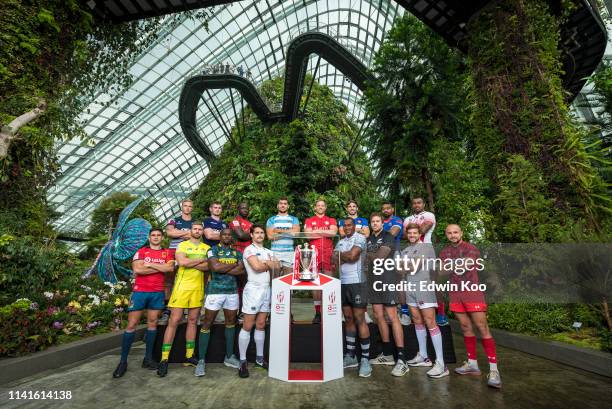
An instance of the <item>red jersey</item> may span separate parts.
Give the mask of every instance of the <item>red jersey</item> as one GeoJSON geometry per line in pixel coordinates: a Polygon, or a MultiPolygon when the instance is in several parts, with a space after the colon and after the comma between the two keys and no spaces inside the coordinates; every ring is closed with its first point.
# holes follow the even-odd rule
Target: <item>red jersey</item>
{"type": "Polygon", "coordinates": [[[456,267],[450,275],[450,283],[460,283],[463,281],[468,281],[472,283],[478,283],[478,265],[476,265],[476,259],[480,258],[480,253],[477,247],[467,242],[463,241],[457,246],[448,245],[439,253],[439,258],[442,262],[442,267],[450,264],[449,260],[466,259],[472,259],[471,265],[471,269],[463,268],[464,272],[460,275],[462,263],[460,266],[456,261],[452,261],[456,267]]]}
{"type": "MultiPolygon", "coordinates": [[[[133,292],[155,292],[164,291],[165,286],[164,285],[165,274],[160,272],[158,273],[143,275],[135,274],[135,282],[133,288],[133,292]]],[[[174,257],[172,253],[169,249],[163,249],[155,250],[148,247],[142,247],[134,254],[133,261],[142,260],[146,263],[157,264],[165,264],[169,261],[174,260],[174,257]]]]}
{"type": "MultiPolygon", "coordinates": [[[[321,217],[315,215],[305,220],[304,226],[309,228],[313,230],[329,230],[332,226],[336,226],[337,224],[335,219],[325,215],[321,217]]],[[[323,237],[310,240],[310,244],[315,246],[318,249],[324,250],[333,249],[333,242],[331,238],[327,237],[323,237]]]]}
{"type": "MultiPolygon", "coordinates": [[[[241,217],[240,215],[237,215],[235,219],[230,223],[230,228],[234,231],[236,231],[238,227],[241,227],[244,232],[250,232],[251,226],[252,228],[253,223],[246,219],[241,217]]],[[[233,246],[233,248],[243,253],[244,251],[253,241],[249,240],[247,241],[236,241],[233,246]]]]}

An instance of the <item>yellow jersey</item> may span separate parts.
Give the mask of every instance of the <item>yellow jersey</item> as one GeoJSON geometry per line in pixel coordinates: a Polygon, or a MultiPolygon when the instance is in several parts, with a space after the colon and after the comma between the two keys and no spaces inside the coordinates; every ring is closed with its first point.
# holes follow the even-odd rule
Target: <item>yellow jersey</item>
{"type": "MultiPolygon", "coordinates": [[[[182,290],[204,290],[204,272],[197,269],[180,266],[177,273],[174,284],[175,289],[182,290]]],[[[208,251],[211,247],[204,243],[193,244],[189,239],[180,243],[176,249],[176,253],[183,253],[190,259],[206,259],[208,251]]]]}

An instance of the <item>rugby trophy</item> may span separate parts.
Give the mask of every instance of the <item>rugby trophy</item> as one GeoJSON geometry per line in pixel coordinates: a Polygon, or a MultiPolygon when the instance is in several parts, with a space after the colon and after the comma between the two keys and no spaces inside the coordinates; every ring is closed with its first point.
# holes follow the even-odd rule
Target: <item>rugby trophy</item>
{"type": "Polygon", "coordinates": [[[298,245],[295,249],[293,272],[296,279],[300,281],[314,281],[318,277],[317,266],[317,252],[314,245],[304,244],[302,246],[298,245]]]}

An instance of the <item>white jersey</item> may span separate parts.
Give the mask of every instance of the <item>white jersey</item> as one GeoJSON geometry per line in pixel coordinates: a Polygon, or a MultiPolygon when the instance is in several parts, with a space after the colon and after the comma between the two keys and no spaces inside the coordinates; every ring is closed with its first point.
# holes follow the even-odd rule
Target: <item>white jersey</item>
{"type": "Polygon", "coordinates": [[[355,233],[350,237],[344,237],[343,239],[339,240],[335,248],[335,251],[342,252],[350,251],[353,247],[358,246],[361,250],[360,257],[356,262],[350,263],[342,263],[340,266],[340,276],[342,284],[350,284],[361,283],[366,281],[364,270],[365,264],[365,259],[367,250],[366,237],[359,233],[355,233]]]}
{"type": "Polygon", "coordinates": [[[243,256],[243,261],[245,268],[247,272],[248,282],[257,285],[270,285],[270,272],[268,271],[260,273],[255,271],[248,262],[248,258],[252,256],[257,256],[260,261],[262,262],[267,260],[271,260],[273,256],[273,252],[263,247],[259,247],[254,244],[250,244],[244,251],[243,256]]]}
{"type": "Polygon", "coordinates": [[[420,239],[423,243],[432,243],[431,237],[436,225],[436,221],[435,216],[433,213],[427,211],[423,211],[417,214],[414,214],[406,218],[404,222],[404,231],[408,224],[415,224],[420,227],[424,222],[428,221],[433,223],[431,227],[425,234],[421,234],[420,239]]]}

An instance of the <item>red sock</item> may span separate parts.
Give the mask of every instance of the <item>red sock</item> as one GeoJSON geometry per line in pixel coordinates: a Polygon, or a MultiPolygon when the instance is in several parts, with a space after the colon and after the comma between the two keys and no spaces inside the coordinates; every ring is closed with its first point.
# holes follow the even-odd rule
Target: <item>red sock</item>
{"type": "Polygon", "coordinates": [[[316,304],[315,306],[314,304],[315,312],[318,314],[322,313],[321,312],[321,306],[320,304],[316,304]]]}
{"type": "Polygon", "coordinates": [[[477,359],[477,355],[476,351],[477,341],[476,336],[464,336],[464,340],[468,359],[476,360],[477,359]]]}
{"type": "Polygon", "coordinates": [[[437,314],[443,316],[445,316],[445,306],[444,302],[438,302],[437,310],[437,314]]]}
{"type": "Polygon", "coordinates": [[[484,349],[489,361],[489,363],[497,363],[496,358],[496,347],[495,342],[493,338],[482,338],[481,341],[484,349]]]}

